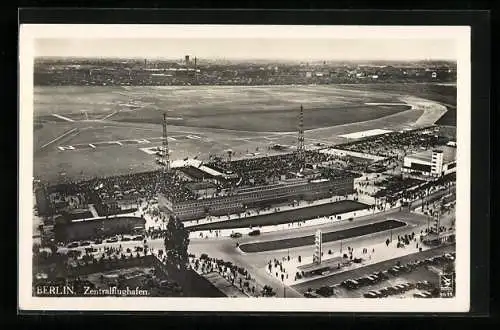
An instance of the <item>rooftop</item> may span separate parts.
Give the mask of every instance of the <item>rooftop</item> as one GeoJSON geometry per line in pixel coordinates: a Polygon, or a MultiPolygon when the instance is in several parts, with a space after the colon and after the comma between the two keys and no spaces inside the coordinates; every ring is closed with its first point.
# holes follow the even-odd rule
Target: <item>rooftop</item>
{"type": "Polygon", "coordinates": [[[321,260],[323,261],[319,264],[312,263],[310,264],[302,265],[297,267],[298,270],[306,272],[310,272],[327,268],[337,267],[339,263],[342,264],[343,262],[343,258],[339,256],[338,257],[334,257],[327,259],[321,260]]]}
{"type": "Polygon", "coordinates": [[[409,155],[407,156],[419,160],[431,162],[432,158],[432,150],[441,150],[443,153],[443,162],[446,163],[452,162],[456,160],[456,148],[445,146],[437,148],[427,150],[409,155]]]}

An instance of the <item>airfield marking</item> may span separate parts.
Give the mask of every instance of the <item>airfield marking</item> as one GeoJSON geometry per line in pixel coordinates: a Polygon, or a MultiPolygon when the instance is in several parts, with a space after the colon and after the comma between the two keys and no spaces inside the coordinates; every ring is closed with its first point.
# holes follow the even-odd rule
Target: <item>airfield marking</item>
{"type": "Polygon", "coordinates": [[[70,122],[75,122],[74,120],[63,116],[58,114],[52,114],[52,116],[53,116],[60,119],[70,122]]]}
{"type": "Polygon", "coordinates": [[[370,130],[360,131],[347,134],[339,135],[339,137],[341,137],[349,139],[355,139],[380,135],[381,135],[393,132],[392,131],[383,129],[372,129],[370,130]]]}
{"type": "Polygon", "coordinates": [[[42,149],[55,142],[72,133],[77,130],[78,130],[78,128],[74,128],[70,130],[55,138],[41,147],[39,148],[42,149]]]}
{"type": "MultiPolygon", "coordinates": [[[[69,145],[63,146],[58,146],[57,148],[62,151],[73,150],[85,149],[85,147],[95,149],[100,146],[108,146],[113,145],[124,146],[136,144],[152,144],[157,143],[158,140],[163,140],[163,137],[152,137],[150,138],[135,139],[131,139],[108,141],[103,141],[87,143],[75,144],[74,147],[69,145]]],[[[174,137],[167,137],[168,141],[190,140],[194,140],[202,142],[210,142],[210,140],[201,137],[196,135],[177,135],[174,137]]],[[[54,142],[58,139],[63,137],[78,129],[75,128],[50,142],[49,144],[54,142]]]]}
{"type": "Polygon", "coordinates": [[[120,111],[117,111],[119,110],[115,111],[112,113],[107,115],[103,118],[101,118],[101,120],[105,120],[113,116],[120,111]]]}

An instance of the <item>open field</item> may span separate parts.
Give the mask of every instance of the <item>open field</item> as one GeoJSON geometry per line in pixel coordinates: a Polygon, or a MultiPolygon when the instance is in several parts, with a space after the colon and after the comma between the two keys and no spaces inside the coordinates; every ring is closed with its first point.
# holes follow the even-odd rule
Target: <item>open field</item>
{"type": "MultiPolygon", "coordinates": [[[[326,232],[322,234],[322,239],[323,243],[331,242],[356,237],[363,236],[396,228],[402,227],[406,225],[404,222],[395,220],[387,220],[375,223],[332,232],[326,232]]],[[[285,239],[280,240],[251,243],[240,245],[240,249],[244,252],[248,253],[252,253],[276,250],[286,249],[310,245],[314,244],[315,237],[312,234],[311,236],[307,236],[285,239]]]]}
{"type": "Polygon", "coordinates": [[[305,129],[305,146],[318,143],[333,144],[347,141],[339,135],[374,129],[400,130],[404,128],[413,128],[425,111],[420,109],[405,110],[406,106],[401,106],[405,91],[387,92],[365,85],[354,88],[341,86],[266,86],[244,87],[220,86],[172,87],[35,87],[35,121],[44,123],[42,127],[34,130],[35,153],[34,176],[45,181],[54,181],[124,174],[133,171],[145,171],[157,168],[154,157],[139,149],[161,145],[161,114],[167,110],[169,139],[172,160],[195,156],[205,161],[209,154],[220,154],[232,148],[234,158],[240,158],[249,153],[257,152],[262,156],[275,153],[268,148],[274,144],[288,145],[291,152],[296,144],[297,117],[300,105],[304,105],[305,129]],[[150,143],[116,143],[116,141],[145,139],[150,143]],[[364,103],[396,103],[400,105],[366,105],[364,103]],[[201,139],[189,139],[188,135],[196,135],[201,139]],[[62,135],[75,128],[69,135],[62,135]],[[98,147],[93,149],[89,143],[98,147]]]}
{"type": "Polygon", "coordinates": [[[436,124],[446,126],[454,126],[454,128],[457,124],[457,111],[456,106],[452,107],[448,105],[448,110],[436,123],[436,124]]]}
{"type": "Polygon", "coordinates": [[[445,85],[441,84],[359,84],[357,85],[340,85],[338,86],[341,90],[342,88],[355,90],[376,91],[380,91],[398,93],[415,96],[442,103],[449,109],[436,123],[436,124],[448,126],[456,126],[456,120],[457,114],[456,110],[457,100],[457,89],[456,84],[445,85]]]}
{"type": "Polygon", "coordinates": [[[236,220],[230,220],[221,222],[211,223],[190,227],[191,231],[204,230],[226,229],[237,228],[246,228],[252,226],[254,227],[270,225],[276,225],[286,223],[306,220],[318,217],[329,216],[333,214],[339,214],[368,208],[368,205],[350,200],[346,200],[333,203],[325,204],[309,207],[258,216],[254,216],[236,220]]]}
{"type": "Polygon", "coordinates": [[[108,118],[114,121],[146,123],[159,123],[163,112],[168,112],[169,124],[196,127],[205,127],[255,131],[293,131],[297,126],[297,118],[300,104],[304,104],[306,115],[304,121],[304,129],[338,125],[352,122],[369,120],[393,114],[409,108],[392,95],[377,92],[355,91],[347,91],[328,86],[211,86],[181,87],[177,86],[161,87],[113,87],[102,86],[98,87],[35,87],[35,114],[45,120],[61,121],[56,117],[49,118],[53,113],[61,115],[71,120],[96,119],[108,118]]]}

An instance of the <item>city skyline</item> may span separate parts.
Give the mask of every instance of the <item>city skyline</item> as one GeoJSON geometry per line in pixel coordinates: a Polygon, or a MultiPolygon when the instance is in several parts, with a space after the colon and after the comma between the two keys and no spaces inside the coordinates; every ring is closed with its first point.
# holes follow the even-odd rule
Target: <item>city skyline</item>
{"type": "Polygon", "coordinates": [[[423,61],[427,60],[442,61],[456,61],[456,43],[451,39],[301,39],[267,39],[247,38],[237,39],[233,38],[217,39],[198,38],[178,39],[83,39],[54,38],[52,39],[35,39],[35,57],[111,58],[183,59],[185,55],[202,59],[245,60],[309,61],[423,61]]]}

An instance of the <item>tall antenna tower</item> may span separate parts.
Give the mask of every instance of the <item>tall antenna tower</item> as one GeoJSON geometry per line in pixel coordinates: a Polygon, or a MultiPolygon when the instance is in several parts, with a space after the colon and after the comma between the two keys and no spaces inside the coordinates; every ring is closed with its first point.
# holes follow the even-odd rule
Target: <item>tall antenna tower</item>
{"type": "Polygon", "coordinates": [[[195,83],[197,83],[197,57],[195,57],[194,60],[194,71],[195,83]]]}
{"type": "Polygon", "coordinates": [[[301,165],[301,167],[304,167],[305,156],[304,143],[304,139],[303,118],[303,107],[301,104],[300,109],[298,127],[298,131],[297,152],[297,157],[301,165]]]}
{"type": "Polygon", "coordinates": [[[164,163],[164,168],[163,166],[164,172],[165,172],[170,170],[169,151],[168,141],[167,136],[167,116],[165,112],[163,115],[163,120],[162,127],[163,125],[162,145],[163,149],[162,150],[162,159],[164,163]]]}

